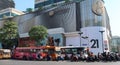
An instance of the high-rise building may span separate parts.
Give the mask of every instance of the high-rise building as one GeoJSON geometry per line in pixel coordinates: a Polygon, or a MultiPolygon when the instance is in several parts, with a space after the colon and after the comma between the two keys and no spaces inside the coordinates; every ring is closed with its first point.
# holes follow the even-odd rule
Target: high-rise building
{"type": "Polygon", "coordinates": [[[13,0],[0,0],[0,10],[8,8],[14,8],[15,6],[15,4],[13,0]]]}

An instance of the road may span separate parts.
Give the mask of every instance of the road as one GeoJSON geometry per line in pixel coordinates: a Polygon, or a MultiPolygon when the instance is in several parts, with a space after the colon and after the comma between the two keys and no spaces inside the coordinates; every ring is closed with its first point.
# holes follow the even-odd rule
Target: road
{"type": "Polygon", "coordinates": [[[77,62],[63,61],[57,61],[59,62],[55,61],[30,61],[16,60],[0,60],[0,65],[120,65],[120,61],[114,62],[77,62]]]}

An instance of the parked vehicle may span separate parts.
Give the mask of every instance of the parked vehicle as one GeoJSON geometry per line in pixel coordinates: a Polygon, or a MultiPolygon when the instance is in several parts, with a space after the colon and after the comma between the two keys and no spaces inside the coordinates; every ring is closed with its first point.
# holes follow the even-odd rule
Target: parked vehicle
{"type": "Polygon", "coordinates": [[[18,59],[31,60],[47,60],[48,56],[50,57],[50,60],[56,60],[56,57],[55,46],[40,46],[38,47],[18,47],[13,50],[13,52],[12,56],[14,59],[18,59]]]}
{"type": "Polygon", "coordinates": [[[11,58],[11,50],[9,49],[0,49],[0,59],[7,59],[11,58]]]}
{"type": "Polygon", "coordinates": [[[69,59],[73,61],[74,61],[75,58],[75,61],[83,59],[81,60],[84,60],[88,57],[87,52],[87,48],[83,47],[75,46],[66,46],[64,47],[60,47],[61,53],[61,55],[63,55],[65,59],[69,60],[67,59],[69,59]]]}
{"type": "Polygon", "coordinates": [[[13,50],[12,58],[17,59],[30,60],[36,59],[36,52],[42,48],[39,47],[18,47],[13,50]]]}

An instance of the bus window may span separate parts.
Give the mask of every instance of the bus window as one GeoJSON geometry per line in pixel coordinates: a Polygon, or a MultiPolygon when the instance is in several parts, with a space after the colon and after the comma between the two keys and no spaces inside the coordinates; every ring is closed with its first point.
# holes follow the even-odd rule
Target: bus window
{"type": "Polygon", "coordinates": [[[85,50],[85,48],[83,47],[79,47],[71,46],[67,47],[68,46],[65,47],[61,47],[61,53],[63,54],[67,53],[65,54],[70,54],[75,53],[76,54],[80,54],[80,52],[84,52],[85,50]]]}

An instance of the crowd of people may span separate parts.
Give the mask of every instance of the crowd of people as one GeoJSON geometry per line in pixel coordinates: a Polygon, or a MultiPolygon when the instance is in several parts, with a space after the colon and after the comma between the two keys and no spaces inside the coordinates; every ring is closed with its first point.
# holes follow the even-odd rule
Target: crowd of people
{"type": "Polygon", "coordinates": [[[60,55],[62,56],[58,56],[57,61],[62,60],[62,61],[66,60],[73,61],[83,61],[90,62],[99,61],[97,62],[102,61],[120,61],[120,54],[116,53],[108,52],[99,53],[96,55],[95,55],[91,52],[89,52],[89,54],[88,52],[86,56],[84,53],[80,53],[78,56],[78,54],[74,54],[74,53],[70,55],[72,56],[68,56],[66,53],[64,56],[60,55]]]}
{"type": "MultiPolygon", "coordinates": [[[[86,54],[84,53],[80,53],[79,55],[74,53],[73,52],[70,56],[67,54],[58,54],[55,60],[56,61],[69,61],[73,62],[76,61],[80,61],[93,62],[98,61],[96,62],[103,61],[120,61],[120,54],[116,53],[107,52],[101,53],[97,53],[99,54],[95,55],[91,52],[90,52],[86,54]]],[[[52,59],[50,55],[47,55],[44,59],[47,61],[51,61],[52,59]]],[[[43,59],[43,58],[38,55],[38,59],[40,60],[43,59]]]]}

